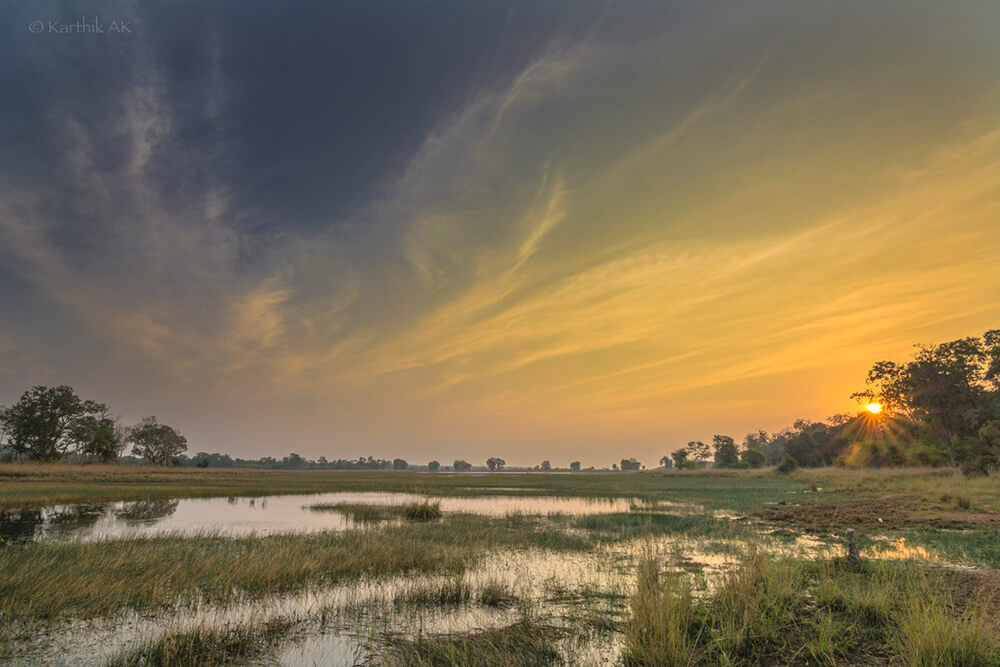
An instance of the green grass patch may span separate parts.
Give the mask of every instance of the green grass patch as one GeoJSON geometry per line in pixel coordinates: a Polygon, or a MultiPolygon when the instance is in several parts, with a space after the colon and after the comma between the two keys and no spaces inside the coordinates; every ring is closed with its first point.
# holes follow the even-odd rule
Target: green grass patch
{"type": "Polygon", "coordinates": [[[747,537],[752,529],[728,519],[720,519],[707,514],[671,514],[655,512],[629,512],[592,515],[579,517],[572,522],[574,527],[592,532],[600,538],[618,540],[646,536],[683,534],[695,538],[715,537],[722,538],[747,537]]]}
{"type": "Polygon", "coordinates": [[[967,580],[960,574],[915,563],[866,561],[860,569],[847,567],[841,560],[813,561],[768,557],[752,549],[735,569],[727,573],[711,595],[697,600],[684,576],[665,574],[657,561],[648,557],[640,568],[637,590],[631,601],[632,614],[626,625],[625,665],[776,664],[825,664],[988,665],[1000,664],[1000,642],[996,620],[990,613],[994,601],[969,593],[967,580]]]}
{"type": "Polygon", "coordinates": [[[226,602],[242,595],[262,596],[336,583],[364,576],[374,577],[415,573],[461,574],[491,549],[536,548],[555,550],[587,550],[593,543],[582,537],[545,529],[544,520],[515,517],[494,520],[472,515],[450,515],[439,522],[403,524],[379,530],[236,539],[208,536],[192,538],[162,537],[89,543],[49,542],[12,545],[0,549],[0,626],[5,619],[46,619],[70,614],[83,618],[112,615],[123,608],[142,609],[168,606],[179,598],[226,602]]]}

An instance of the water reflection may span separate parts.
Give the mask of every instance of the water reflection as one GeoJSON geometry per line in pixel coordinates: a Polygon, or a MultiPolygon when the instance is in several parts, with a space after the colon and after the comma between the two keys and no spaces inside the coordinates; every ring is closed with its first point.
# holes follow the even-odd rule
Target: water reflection
{"type": "Polygon", "coordinates": [[[158,500],[142,501],[128,503],[123,507],[115,511],[115,517],[130,524],[139,523],[150,523],[169,516],[175,513],[179,504],[179,499],[159,499],[158,500]]]}
{"type": "MultiPolygon", "coordinates": [[[[190,536],[208,533],[234,537],[288,533],[306,533],[352,529],[363,525],[353,517],[342,512],[312,511],[314,506],[367,505],[376,507],[397,506],[426,501],[425,497],[417,494],[370,492],[338,492],[310,495],[287,495],[253,498],[230,497],[226,498],[163,499],[84,505],[68,505],[37,509],[17,509],[0,512],[0,538],[10,542],[36,541],[57,538],[70,538],[88,541],[172,534],[190,536]]],[[[517,513],[546,515],[555,514],[578,516],[629,511],[639,501],[628,499],[493,495],[469,497],[447,497],[436,499],[444,513],[471,513],[495,518],[517,513]]]]}
{"type": "Polygon", "coordinates": [[[37,528],[43,521],[41,510],[32,510],[16,509],[0,511],[0,540],[6,543],[29,541],[33,539],[37,528]]]}
{"type": "Polygon", "coordinates": [[[40,509],[13,509],[0,511],[0,544],[11,544],[67,536],[93,528],[108,511],[106,504],[83,504],[85,505],[59,506],[40,509]]]}

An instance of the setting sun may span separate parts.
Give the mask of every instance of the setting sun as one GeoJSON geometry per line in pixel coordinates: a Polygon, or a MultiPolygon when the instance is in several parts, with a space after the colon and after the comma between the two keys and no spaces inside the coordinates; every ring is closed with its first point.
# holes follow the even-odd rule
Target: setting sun
{"type": "Polygon", "coordinates": [[[873,402],[868,404],[866,408],[869,412],[873,414],[877,414],[881,413],[882,409],[881,404],[873,402]]]}

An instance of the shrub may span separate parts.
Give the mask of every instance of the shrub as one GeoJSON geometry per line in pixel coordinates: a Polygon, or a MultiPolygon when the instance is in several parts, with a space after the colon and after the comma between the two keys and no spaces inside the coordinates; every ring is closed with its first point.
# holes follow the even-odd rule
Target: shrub
{"type": "Polygon", "coordinates": [[[409,504],[404,507],[404,513],[407,520],[414,521],[429,521],[441,518],[442,514],[439,503],[430,503],[428,500],[421,503],[414,502],[409,504]]]}
{"type": "Polygon", "coordinates": [[[783,459],[777,466],[777,472],[784,474],[789,474],[798,468],[798,462],[790,456],[786,455],[783,459]]]}

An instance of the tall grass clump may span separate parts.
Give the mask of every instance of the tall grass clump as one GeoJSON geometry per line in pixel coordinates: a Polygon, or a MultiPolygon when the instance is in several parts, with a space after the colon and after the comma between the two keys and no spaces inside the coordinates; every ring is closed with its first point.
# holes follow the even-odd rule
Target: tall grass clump
{"type": "Polygon", "coordinates": [[[984,581],[982,573],[961,573],[930,568],[916,563],[865,561],[860,569],[847,567],[840,559],[813,561],[768,557],[751,548],[735,569],[723,575],[713,595],[693,601],[682,579],[662,576],[654,562],[641,563],[638,588],[631,601],[631,616],[626,625],[626,665],[755,664],[903,664],[911,667],[1000,665],[1000,626],[990,612],[997,599],[994,579],[986,576],[987,592],[969,593],[984,581]]]}
{"type": "Polygon", "coordinates": [[[912,598],[899,616],[898,627],[898,639],[899,653],[903,663],[910,667],[983,667],[1000,665],[1000,644],[997,640],[997,627],[991,627],[983,613],[975,609],[970,610],[955,619],[941,599],[929,598],[912,598]]]}
{"type": "Polygon", "coordinates": [[[748,657],[763,649],[773,650],[783,645],[788,626],[792,623],[803,593],[803,569],[796,560],[773,561],[756,548],[751,548],[743,557],[738,567],[726,573],[713,601],[706,620],[711,629],[716,644],[723,652],[748,657]]]}
{"type": "Polygon", "coordinates": [[[416,502],[410,503],[404,506],[404,515],[407,520],[412,521],[430,521],[440,519],[442,515],[439,502],[431,503],[428,499],[421,502],[416,502]]]}
{"type": "Polygon", "coordinates": [[[665,575],[655,557],[648,555],[640,562],[636,592],[630,602],[631,619],[626,626],[625,639],[624,663],[630,667],[647,666],[661,666],[668,667],[692,665],[697,664],[699,654],[696,644],[696,622],[691,587],[687,580],[677,575],[665,575]]]}
{"type": "Polygon", "coordinates": [[[404,604],[429,607],[455,605],[467,603],[472,599],[472,589],[462,577],[453,577],[438,583],[420,584],[409,587],[397,592],[394,597],[394,603],[398,605],[404,604]]]}

